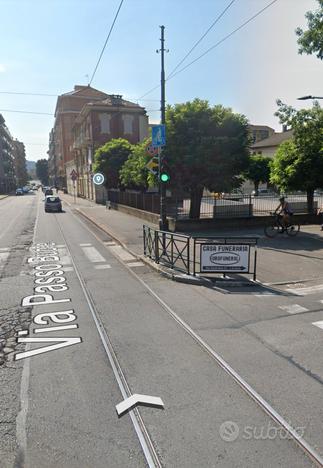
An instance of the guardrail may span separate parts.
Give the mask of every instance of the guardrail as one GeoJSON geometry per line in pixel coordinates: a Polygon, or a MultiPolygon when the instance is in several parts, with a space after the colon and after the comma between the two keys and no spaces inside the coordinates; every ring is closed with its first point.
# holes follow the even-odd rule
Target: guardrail
{"type": "Polygon", "coordinates": [[[165,231],[159,231],[144,225],[143,228],[144,255],[150,258],[158,264],[160,263],[173,269],[176,267],[177,270],[183,271],[188,274],[190,274],[190,264],[191,260],[190,251],[190,236],[172,233],[165,231]]]}
{"type": "Polygon", "coordinates": [[[183,235],[154,229],[144,224],[143,229],[144,256],[145,255],[158,264],[162,264],[176,270],[183,271],[187,274],[195,276],[198,274],[209,275],[219,274],[224,277],[231,275],[251,274],[256,281],[257,250],[258,237],[237,237],[209,236],[207,237],[183,235]]]}

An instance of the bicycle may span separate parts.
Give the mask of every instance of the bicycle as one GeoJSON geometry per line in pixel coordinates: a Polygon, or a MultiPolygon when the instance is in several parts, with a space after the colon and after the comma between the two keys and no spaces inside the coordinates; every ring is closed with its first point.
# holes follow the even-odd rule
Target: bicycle
{"type": "Polygon", "coordinates": [[[274,220],[272,224],[265,226],[264,231],[266,236],[270,238],[274,238],[275,237],[279,234],[283,234],[285,231],[289,236],[293,237],[297,235],[300,230],[300,225],[291,219],[289,224],[285,226],[281,223],[282,216],[276,213],[269,213],[274,216],[274,220]]]}

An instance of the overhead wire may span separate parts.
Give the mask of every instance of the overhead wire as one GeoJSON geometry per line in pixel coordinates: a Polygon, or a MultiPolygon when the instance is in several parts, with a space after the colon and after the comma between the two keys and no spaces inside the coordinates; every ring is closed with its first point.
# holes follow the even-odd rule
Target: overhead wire
{"type": "Polygon", "coordinates": [[[234,30],[219,41],[214,45],[208,49],[202,54],[191,62],[172,75],[169,79],[170,79],[177,75],[188,68],[190,66],[195,63],[211,51],[217,47],[233,35],[244,27],[271,6],[279,0],[272,0],[272,1],[259,11],[247,20],[234,30]]]}
{"type": "MultiPolygon", "coordinates": [[[[168,81],[195,63],[203,57],[208,53],[217,47],[228,39],[237,32],[247,25],[271,6],[279,0],[272,0],[272,1],[243,23],[230,33],[228,34],[214,45],[208,49],[202,54],[182,68],[174,73],[174,69],[168,77],[167,77],[166,81],[168,81]]],[[[158,85],[151,89],[139,98],[137,99],[139,100],[152,92],[157,89],[161,85],[158,85]]]]}
{"type": "Polygon", "coordinates": [[[38,112],[28,111],[20,110],[4,109],[0,109],[0,112],[8,112],[19,113],[30,114],[47,115],[54,116],[54,114],[52,113],[38,112]]]}
{"type": "Polygon", "coordinates": [[[121,0],[117,11],[111,26],[107,37],[103,47],[96,65],[91,78],[89,85],[91,85],[102,57],[105,49],[110,37],[116,21],[123,3],[124,1],[125,0],[121,0]]]}
{"type": "Polygon", "coordinates": [[[211,30],[219,21],[236,0],[231,0],[231,1],[215,20],[213,22],[211,25],[195,44],[192,47],[186,54],[183,58],[174,68],[169,74],[166,78],[166,80],[170,78],[174,73],[187,58],[200,43],[206,36],[211,30]]]}

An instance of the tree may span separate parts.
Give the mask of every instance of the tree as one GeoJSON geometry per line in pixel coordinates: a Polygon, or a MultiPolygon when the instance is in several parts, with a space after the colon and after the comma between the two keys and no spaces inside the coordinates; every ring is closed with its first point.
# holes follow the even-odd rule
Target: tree
{"type": "Polygon", "coordinates": [[[36,162],[36,174],[38,179],[40,180],[42,184],[46,186],[48,183],[48,160],[46,159],[41,159],[36,162]]]}
{"type": "Polygon", "coordinates": [[[133,145],[132,149],[132,153],[125,162],[122,167],[120,171],[120,178],[122,185],[129,188],[138,189],[144,191],[150,186],[155,185],[155,178],[148,170],[146,166],[149,161],[152,157],[147,152],[146,148],[150,140],[146,139],[141,143],[136,144],[138,145],[133,145]]]}
{"type": "Polygon", "coordinates": [[[94,158],[94,163],[93,168],[95,172],[102,172],[105,176],[105,184],[107,188],[118,188],[121,186],[120,173],[120,169],[131,154],[132,154],[133,148],[131,144],[127,140],[119,138],[120,139],[114,139],[108,142],[96,150],[94,158]]]}
{"type": "Polygon", "coordinates": [[[312,109],[307,110],[303,109],[298,111],[291,107],[284,104],[280,101],[277,102],[279,108],[275,115],[279,117],[281,122],[291,127],[293,131],[293,140],[283,143],[279,148],[272,163],[270,181],[282,189],[306,190],[307,196],[307,201],[309,213],[313,211],[313,206],[314,190],[323,187],[323,109],[319,106],[318,101],[314,103],[312,109]]]}
{"type": "Polygon", "coordinates": [[[258,196],[258,190],[260,182],[265,183],[269,182],[270,174],[270,166],[271,158],[263,156],[260,154],[254,154],[249,157],[249,164],[247,170],[243,171],[243,175],[247,180],[251,180],[254,184],[255,192],[258,196]]]}
{"type": "Polygon", "coordinates": [[[247,167],[249,151],[249,141],[248,124],[246,118],[239,114],[234,114],[231,109],[218,105],[210,107],[207,101],[196,99],[194,101],[168,106],[166,110],[167,144],[164,153],[171,172],[171,186],[187,191],[190,197],[190,218],[199,218],[201,201],[204,188],[214,191],[228,191],[235,187],[239,186],[241,181],[238,176],[247,167]]]}
{"type": "Polygon", "coordinates": [[[308,21],[308,30],[304,31],[300,28],[296,28],[296,33],[299,38],[297,42],[300,46],[299,51],[300,54],[304,53],[309,54],[315,53],[318,58],[322,60],[323,58],[323,0],[318,0],[319,8],[316,12],[308,11],[305,16],[308,21]]]}

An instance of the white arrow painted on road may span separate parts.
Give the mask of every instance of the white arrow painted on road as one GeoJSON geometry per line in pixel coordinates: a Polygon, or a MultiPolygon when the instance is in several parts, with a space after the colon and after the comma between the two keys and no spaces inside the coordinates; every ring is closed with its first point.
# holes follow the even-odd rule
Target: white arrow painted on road
{"type": "Polygon", "coordinates": [[[161,398],[147,395],[135,394],[128,398],[117,405],[116,406],[116,410],[119,417],[123,415],[126,412],[134,407],[139,404],[139,405],[159,407],[163,408],[164,404],[161,398]]]}

